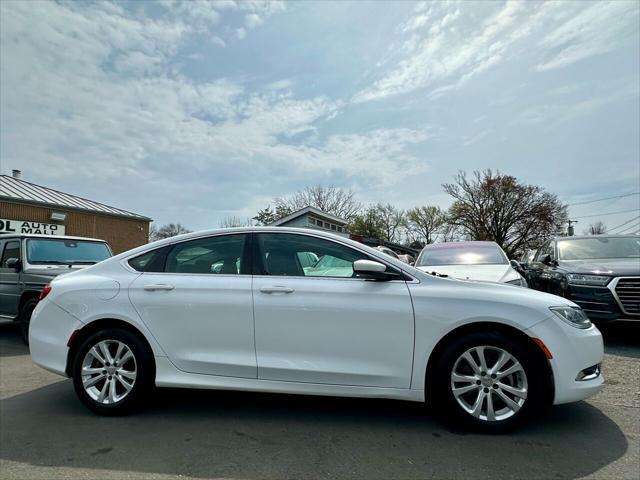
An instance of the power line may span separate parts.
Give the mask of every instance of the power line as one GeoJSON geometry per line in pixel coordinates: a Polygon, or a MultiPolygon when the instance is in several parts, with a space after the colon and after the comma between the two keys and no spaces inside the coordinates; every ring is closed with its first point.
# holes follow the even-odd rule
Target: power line
{"type": "Polygon", "coordinates": [[[569,206],[584,205],[587,204],[594,203],[606,200],[621,198],[623,198],[631,196],[640,194],[640,192],[634,192],[632,193],[626,194],[607,197],[602,198],[589,201],[579,202],[566,205],[569,206]]]}
{"type": "Polygon", "coordinates": [[[640,226],[640,223],[636,224],[633,224],[630,226],[619,232],[616,233],[620,234],[629,233],[633,233],[632,231],[640,226]]]}
{"type": "Polygon", "coordinates": [[[632,209],[613,212],[610,212],[598,214],[586,215],[587,216],[573,217],[576,219],[588,218],[604,216],[611,215],[619,214],[623,213],[636,212],[640,210],[640,209],[635,208],[637,209],[632,209]]]}
{"type": "Polygon", "coordinates": [[[609,229],[609,233],[610,232],[626,225],[640,218],[640,215],[637,216],[632,218],[621,224],[616,226],[609,229]]]}

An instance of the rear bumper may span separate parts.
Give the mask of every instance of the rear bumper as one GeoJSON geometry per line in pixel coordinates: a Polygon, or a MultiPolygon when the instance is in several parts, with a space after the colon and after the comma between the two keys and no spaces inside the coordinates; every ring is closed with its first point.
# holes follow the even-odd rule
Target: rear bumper
{"type": "Polygon", "coordinates": [[[602,373],[590,379],[577,380],[581,372],[602,363],[604,352],[602,335],[594,325],[588,329],[579,329],[566,324],[559,320],[552,317],[525,331],[529,336],[542,340],[553,356],[549,361],[553,372],[555,391],[553,403],[558,404],[573,402],[588,398],[600,391],[604,383],[602,373]]]}
{"type": "Polygon", "coordinates": [[[66,367],[68,351],[67,343],[73,331],[81,327],[81,322],[54,303],[45,299],[38,304],[32,315],[29,330],[29,339],[31,358],[34,363],[43,368],[59,375],[67,376],[65,371],[66,367]]]}

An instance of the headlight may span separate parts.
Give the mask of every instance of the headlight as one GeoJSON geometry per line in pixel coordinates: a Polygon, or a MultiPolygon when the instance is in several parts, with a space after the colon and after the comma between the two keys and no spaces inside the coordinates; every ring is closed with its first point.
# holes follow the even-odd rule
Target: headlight
{"type": "Polygon", "coordinates": [[[566,323],[576,328],[585,329],[591,327],[592,323],[583,311],[577,307],[572,307],[565,306],[561,307],[550,307],[550,310],[557,316],[566,323]]]}
{"type": "Polygon", "coordinates": [[[527,284],[525,279],[521,277],[519,277],[519,278],[505,282],[507,284],[519,286],[523,287],[527,287],[527,284]]]}
{"type": "Polygon", "coordinates": [[[569,284],[576,285],[604,286],[610,281],[610,277],[606,276],[594,275],[572,274],[568,274],[567,276],[569,284]]]}

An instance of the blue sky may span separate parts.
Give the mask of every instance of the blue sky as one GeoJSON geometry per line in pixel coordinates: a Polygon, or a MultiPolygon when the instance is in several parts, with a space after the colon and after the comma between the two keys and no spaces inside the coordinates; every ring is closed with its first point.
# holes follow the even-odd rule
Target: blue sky
{"type": "MultiPolygon", "coordinates": [[[[318,183],[354,189],[363,202],[390,202],[402,208],[431,204],[446,207],[451,202],[440,186],[460,170],[494,168],[549,189],[568,204],[640,191],[640,5],[637,1],[589,2],[252,2],[182,2],[75,3],[8,0],[0,3],[0,171],[20,168],[25,179],[153,217],[158,223],[179,222],[192,229],[215,227],[226,216],[249,217],[275,197],[318,183]]],[[[639,195],[571,207],[573,217],[640,208],[639,195]]],[[[577,230],[598,219],[613,227],[639,214],[626,213],[581,219],[577,230]]]]}

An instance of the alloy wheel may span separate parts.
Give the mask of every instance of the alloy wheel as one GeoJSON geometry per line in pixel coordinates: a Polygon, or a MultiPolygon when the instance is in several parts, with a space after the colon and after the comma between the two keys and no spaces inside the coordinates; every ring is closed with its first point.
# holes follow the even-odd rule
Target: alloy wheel
{"type": "Polygon", "coordinates": [[[101,340],[88,350],[82,362],[81,379],[83,388],[89,397],[100,404],[110,405],[119,402],[129,395],[135,383],[137,375],[137,365],[135,357],[131,349],[123,342],[116,340],[101,340]]]}
{"type": "Polygon", "coordinates": [[[466,351],[459,356],[454,364],[451,375],[451,389],[456,402],[468,413],[481,421],[492,422],[505,420],[513,416],[522,409],[527,399],[528,389],[527,377],[524,369],[518,360],[512,354],[501,348],[493,346],[476,346],[466,351]]]}

